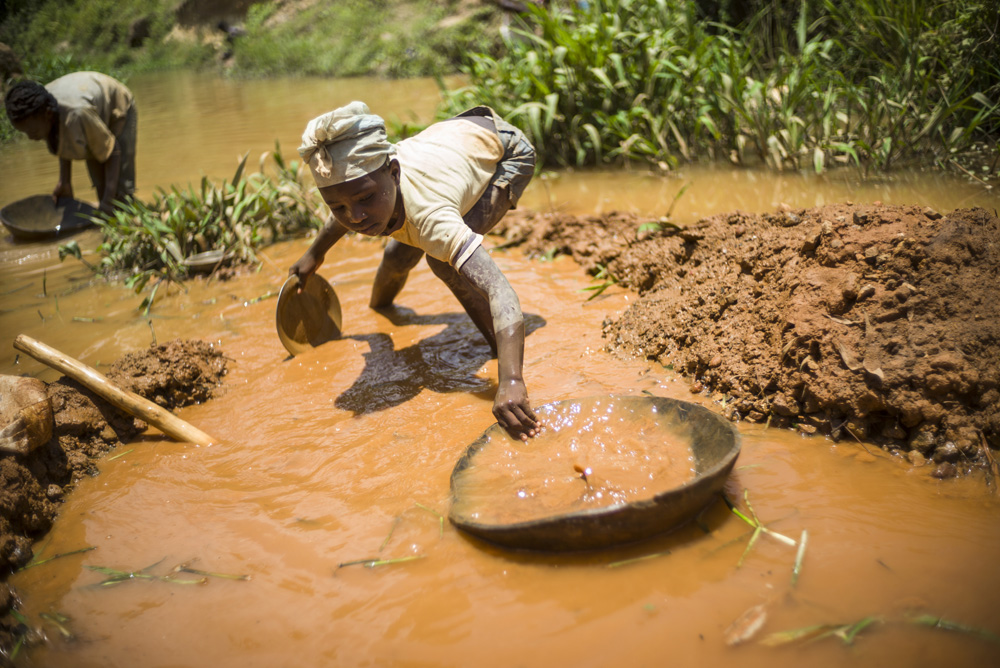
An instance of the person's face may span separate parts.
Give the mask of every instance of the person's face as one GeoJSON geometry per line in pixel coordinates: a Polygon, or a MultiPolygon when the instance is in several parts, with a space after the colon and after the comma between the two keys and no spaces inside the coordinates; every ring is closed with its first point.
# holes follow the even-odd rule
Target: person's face
{"type": "Polygon", "coordinates": [[[320,188],[319,192],[330,208],[331,212],[339,223],[349,230],[368,236],[380,236],[390,234],[398,229],[396,208],[400,170],[399,163],[393,159],[384,166],[364,176],[342,183],[320,188]]]}
{"type": "Polygon", "coordinates": [[[15,129],[26,134],[32,140],[41,140],[46,139],[51,130],[52,124],[52,112],[47,109],[42,112],[35,113],[12,124],[15,129]]]}

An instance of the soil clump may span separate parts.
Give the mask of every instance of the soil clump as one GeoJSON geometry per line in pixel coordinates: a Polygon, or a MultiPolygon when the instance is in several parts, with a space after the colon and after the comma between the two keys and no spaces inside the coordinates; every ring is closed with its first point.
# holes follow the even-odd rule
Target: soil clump
{"type": "Polygon", "coordinates": [[[620,316],[603,322],[608,349],[619,355],[647,357],[690,377],[693,390],[713,396],[727,417],[878,444],[918,465],[933,465],[936,478],[958,475],[981,465],[997,470],[990,448],[1000,447],[1000,301],[995,297],[1000,271],[1000,218],[984,209],[960,209],[944,215],[926,207],[844,204],[804,210],[786,208],[762,215],[735,212],[713,216],[683,228],[669,222],[616,213],[581,218],[560,213],[512,212],[497,228],[508,245],[522,244],[527,254],[568,253],[588,271],[637,292],[639,296],[620,316]]]}
{"type": "MultiPolygon", "coordinates": [[[[50,529],[62,498],[81,477],[98,473],[96,459],[134,437],[148,427],[144,422],[125,413],[71,379],[63,377],[45,387],[54,416],[51,440],[26,455],[0,454],[0,650],[9,650],[16,638],[29,632],[6,613],[16,605],[16,596],[3,581],[7,573],[27,565],[33,557],[31,543],[50,529]]],[[[219,391],[222,376],[226,373],[227,360],[219,350],[201,340],[177,340],[126,355],[111,365],[106,376],[119,387],[135,393],[169,410],[209,399],[219,391]]]]}

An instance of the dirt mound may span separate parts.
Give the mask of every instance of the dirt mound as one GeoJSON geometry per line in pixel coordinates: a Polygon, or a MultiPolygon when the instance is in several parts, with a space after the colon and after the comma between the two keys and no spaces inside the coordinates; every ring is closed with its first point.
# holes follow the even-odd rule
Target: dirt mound
{"type": "Polygon", "coordinates": [[[1000,448],[1000,302],[994,296],[1000,272],[1000,219],[983,209],[957,210],[944,216],[928,208],[848,204],[756,215],[736,212],[707,218],[686,229],[622,214],[583,218],[557,214],[512,214],[500,230],[511,244],[523,242],[529,254],[569,253],[593,274],[601,270],[641,296],[619,319],[604,322],[608,348],[621,354],[645,356],[693,377],[693,388],[711,393],[729,417],[877,443],[906,455],[917,465],[933,459],[937,476],[950,476],[992,459],[987,444],[1000,448]]]}
{"type": "MultiPolygon", "coordinates": [[[[31,541],[48,531],[58,510],[58,503],[71,485],[85,474],[97,474],[96,458],[133,437],[147,427],[144,423],[122,412],[74,381],[65,377],[46,387],[54,415],[53,438],[26,456],[0,455],[0,576],[27,563],[32,557],[31,541]]],[[[113,382],[169,409],[203,401],[217,392],[226,368],[226,358],[209,344],[192,340],[177,340],[139,352],[127,354],[113,364],[107,375],[113,382]]],[[[5,626],[9,619],[2,615],[15,599],[0,582],[0,648],[9,647],[14,630],[5,626]]]]}

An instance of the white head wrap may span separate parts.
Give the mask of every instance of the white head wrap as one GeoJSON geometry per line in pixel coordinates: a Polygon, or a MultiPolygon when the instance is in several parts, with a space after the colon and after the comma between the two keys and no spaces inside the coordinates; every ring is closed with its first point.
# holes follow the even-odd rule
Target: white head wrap
{"type": "Polygon", "coordinates": [[[303,160],[309,165],[317,186],[322,187],[339,184],[365,175],[381,167],[389,156],[395,153],[395,146],[388,141],[383,119],[372,113],[364,102],[354,101],[347,105],[322,115],[309,122],[302,136],[302,144],[298,150],[303,160]]]}

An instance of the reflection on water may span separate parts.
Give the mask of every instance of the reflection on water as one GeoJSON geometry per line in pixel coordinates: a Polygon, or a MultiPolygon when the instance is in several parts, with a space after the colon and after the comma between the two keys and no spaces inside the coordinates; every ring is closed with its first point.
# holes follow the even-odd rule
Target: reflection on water
{"type": "MultiPolygon", "coordinates": [[[[349,238],[330,252],[320,272],[334,284],[344,312],[343,338],[290,359],[274,333],[274,298],[307,239],[267,248],[261,270],[228,282],[191,281],[182,289],[171,286],[148,318],[136,311],[140,298],[119,285],[94,282],[75,259],[60,265],[55,244],[14,244],[2,241],[0,271],[0,372],[55,377],[35,361],[16,356],[9,343],[21,331],[99,368],[128,351],[181,336],[216,342],[232,360],[222,397],[180,411],[181,417],[225,441],[208,449],[149,437],[102,461],[100,476],[83,480],[63,505],[51,539],[36,546],[43,557],[94,545],[96,549],[14,575],[27,614],[64,613],[77,641],[66,642],[49,626],[50,645],[27,652],[25,666],[528,665],[855,665],[992,665],[998,646],[979,636],[916,625],[912,616],[927,613],[1000,634],[993,592],[1000,590],[1000,504],[981,477],[944,481],[864,446],[742,425],[743,451],[725,490],[747,513],[744,490],[761,522],[796,540],[809,531],[800,576],[792,586],[796,549],[761,535],[738,566],[752,532],[719,501],[696,524],[646,543],[605,552],[559,557],[508,553],[468,538],[439,520],[448,513],[450,472],[467,445],[490,424],[497,365],[452,296],[423,264],[412,274],[393,320],[366,307],[380,245],[349,238]],[[880,618],[849,646],[836,638],[772,649],[755,642],[730,649],[723,641],[730,622],[758,604],[767,612],[761,635],[818,624],[848,624],[874,615],[880,618]],[[251,575],[249,582],[215,578],[200,587],[149,580],[94,588],[104,577],[87,567],[138,569],[154,564],[157,575],[185,562],[204,571],[251,575]],[[417,558],[376,568],[338,565],[370,558],[417,558]],[[663,555],[608,569],[608,564],[654,554],[663,555]]],[[[225,175],[242,152],[268,150],[276,137],[291,152],[306,119],[346,99],[382,96],[384,112],[431,114],[435,93],[430,85],[313,81],[222,82],[180,74],[131,82],[140,101],[140,188],[194,180],[202,173],[225,175]]],[[[618,361],[604,353],[599,323],[627,308],[630,296],[616,287],[587,302],[589,281],[568,258],[530,262],[514,250],[494,253],[529,315],[524,377],[535,405],[567,398],[642,391],[712,404],[687,394],[683,380],[644,360],[618,361]]],[[[726,170],[688,169],[667,178],[628,174],[565,173],[533,182],[522,206],[587,212],[616,209],[663,213],[684,183],[693,183],[674,209],[675,220],[734,209],[765,210],[782,203],[805,207],[843,198],[948,207],[996,203],[958,180],[866,185],[796,175],[764,176],[726,170]]],[[[19,143],[1,153],[0,203],[54,185],[55,165],[34,147],[19,143]]],[[[79,243],[93,249],[97,235],[86,233],[79,243]]]]}

